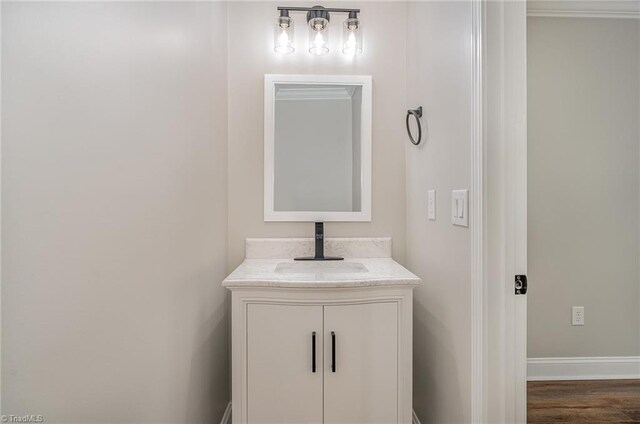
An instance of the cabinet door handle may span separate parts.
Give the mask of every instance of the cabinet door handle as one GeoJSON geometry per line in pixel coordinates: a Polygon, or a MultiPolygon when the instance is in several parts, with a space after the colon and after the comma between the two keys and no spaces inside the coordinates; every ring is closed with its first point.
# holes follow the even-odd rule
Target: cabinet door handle
{"type": "Polygon", "coordinates": [[[315,373],[316,371],[316,331],[312,332],[312,372],[315,373]]]}
{"type": "Polygon", "coordinates": [[[336,339],[335,332],[333,331],[331,332],[332,346],[332,361],[331,368],[333,373],[337,372],[336,371],[336,339]]]}

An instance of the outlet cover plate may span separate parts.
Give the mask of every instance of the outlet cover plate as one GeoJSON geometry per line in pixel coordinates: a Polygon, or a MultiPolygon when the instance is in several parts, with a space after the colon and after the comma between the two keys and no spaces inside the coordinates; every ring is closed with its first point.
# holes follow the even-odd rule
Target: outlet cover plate
{"type": "Polygon", "coordinates": [[[584,326],[584,306],[573,306],[572,309],[572,325],[575,326],[584,326]]]}

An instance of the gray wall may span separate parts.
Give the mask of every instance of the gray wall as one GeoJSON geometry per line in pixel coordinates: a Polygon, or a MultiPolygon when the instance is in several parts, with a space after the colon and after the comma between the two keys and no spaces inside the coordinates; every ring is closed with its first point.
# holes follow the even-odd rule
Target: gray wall
{"type": "Polygon", "coordinates": [[[407,201],[407,266],[424,280],[424,284],[414,291],[414,408],[422,424],[464,423],[470,421],[470,324],[470,236],[468,228],[452,226],[450,216],[451,190],[470,188],[471,100],[471,2],[415,2],[408,5],[407,109],[423,105],[426,132],[423,143],[417,147],[408,142],[405,134],[407,201]],[[427,220],[427,193],[429,189],[437,189],[436,221],[427,220]]]}
{"type": "MultiPolygon", "coordinates": [[[[276,17],[275,8],[283,4],[275,2],[234,2],[229,4],[229,27],[234,33],[229,39],[229,92],[233,94],[229,99],[229,269],[237,266],[244,257],[244,240],[248,237],[311,237],[314,226],[310,223],[263,222],[263,150],[263,108],[264,74],[340,74],[373,75],[372,172],[372,223],[330,223],[325,226],[326,236],[391,236],[393,240],[393,256],[403,263],[405,256],[405,168],[404,145],[405,141],[404,119],[406,96],[406,4],[389,2],[351,2],[348,6],[362,8],[361,18],[367,25],[363,55],[350,59],[341,54],[339,48],[341,36],[339,26],[332,26],[330,43],[331,54],[321,57],[314,57],[308,54],[307,33],[304,15],[295,14],[297,53],[289,56],[277,56],[273,50],[273,28],[276,17]]],[[[327,2],[324,6],[345,6],[340,3],[327,2]]],[[[338,17],[332,24],[341,23],[343,17],[338,17]]]]}
{"type": "Polygon", "coordinates": [[[220,3],[80,2],[57,3],[3,2],[2,17],[2,414],[43,414],[47,422],[137,422],[141,423],[218,422],[229,399],[228,316],[225,291],[220,286],[226,267],[227,200],[226,165],[226,6],[220,3]]]}
{"type": "Polygon", "coordinates": [[[528,18],[528,266],[531,288],[528,297],[528,357],[627,356],[640,355],[640,279],[639,270],[640,110],[639,21],[633,19],[528,18]],[[585,327],[571,326],[571,308],[585,305],[585,327]]]}

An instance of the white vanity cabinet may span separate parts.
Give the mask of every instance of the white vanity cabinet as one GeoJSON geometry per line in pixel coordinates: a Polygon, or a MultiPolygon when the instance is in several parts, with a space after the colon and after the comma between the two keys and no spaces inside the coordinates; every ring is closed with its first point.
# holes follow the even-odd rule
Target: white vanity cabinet
{"type": "Polygon", "coordinates": [[[248,259],[225,280],[224,285],[232,291],[232,423],[264,424],[269,423],[329,423],[333,424],[412,423],[412,290],[421,280],[389,258],[361,258],[329,263],[297,263],[289,259],[248,259]],[[290,270],[278,274],[277,269],[290,270]]]}
{"type": "Polygon", "coordinates": [[[247,317],[244,332],[246,336],[246,370],[242,370],[246,377],[246,398],[251,400],[246,402],[246,416],[250,418],[240,422],[288,423],[323,422],[323,399],[322,350],[318,348],[318,340],[322,337],[323,307],[318,305],[301,306],[297,305],[258,303],[246,304],[247,317]],[[316,357],[312,359],[313,336],[315,336],[315,353],[316,357]],[[313,359],[316,363],[316,370],[312,373],[313,359]]]}
{"type": "Polygon", "coordinates": [[[398,302],[376,302],[371,303],[332,305],[296,305],[255,303],[247,305],[246,338],[247,360],[247,423],[398,423],[398,302]]]}
{"type": "Polygon", "coordinates": [[[335,358],[325,362],[324,373],[324,421],[328,423],[399,423],[398,410],[398,369],[399,365],[398,326],[398,302],[375,302],[349,305],[333,305],[324,307],[325,351],[328,357],[335,347],[335,358]]]}

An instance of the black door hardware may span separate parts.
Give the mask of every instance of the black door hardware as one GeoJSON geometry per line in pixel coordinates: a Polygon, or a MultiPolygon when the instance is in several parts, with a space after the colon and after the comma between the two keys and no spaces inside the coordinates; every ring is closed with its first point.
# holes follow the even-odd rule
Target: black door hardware
{"type": "Polygon", "coordinates": [[[312,372],[315,373],[316,371],[316,331],[312,332],[312,372]]]}
{"type": "Polygon", "coordinates": [[[515,278],[515,294],[518,295],[523,295],[527,293],[527,276],[525,275],[516,275],[515,278]]]}
{"type": "Polygon", "coordinates": [[[336,339],[335,332],[331,331],[332,347],[332,361],[331,368],[333,373],[337,372],[336,371],[336,339]]]}

